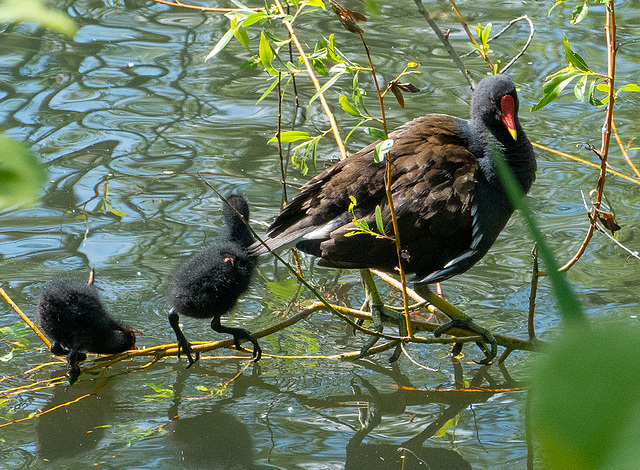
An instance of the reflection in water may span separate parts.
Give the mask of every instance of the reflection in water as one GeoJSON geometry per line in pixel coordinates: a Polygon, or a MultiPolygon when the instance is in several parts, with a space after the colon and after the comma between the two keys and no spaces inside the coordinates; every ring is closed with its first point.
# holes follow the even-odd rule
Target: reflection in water
{"type": "Polygon", "coordinates": [[[167,426],[168,436],[175,455],[175,461],[181,466],[192,469],[201,468],[220,470],[249,470],[253,465],[253,451],[251,437],[247,427],[234,416],[228,413],[222,412],[215,406],[195,416],[184,415],[177,418],[167,426]]]}
{"type": "MultiPolygon", "coordinates": [[[[68,406],[64,406],[38,417],[35,425],[37,454],[40,460],[46,461],[71,460],[97,447],[99,443],[104,436],[106,420],[106,412],[113,400],[113,393],[109,391],[112,387],[104,387],[98,395],[92,395],[82,399],[68,406]]],[[[49,410],[55,407],[74,400],[95,390],[95,383],[89,382],[90,389],[79,383],[72,387],[59,386],[54,389],[54,393],[42,410],[49,410]]]]}
{"type": "Polygon", "coordinates": [[[213,406],[209,406],[204,410],[198,409],[196,415],[192,416],[191,412],[183,410],[183,414],[178,414],[181,402],[181,396],[185,381],[190,375],[190,370],[179,370],[174,387],[174,401],[168,412],[170,422],[166,428],[168,433],[169,445],[173,451],[175,462],[182,467],[192,469],[233,470],[248,470],[253,468],[253,446],[248,427],[231,414],[220,410],[221,406],[220,402],[213,406]]]}

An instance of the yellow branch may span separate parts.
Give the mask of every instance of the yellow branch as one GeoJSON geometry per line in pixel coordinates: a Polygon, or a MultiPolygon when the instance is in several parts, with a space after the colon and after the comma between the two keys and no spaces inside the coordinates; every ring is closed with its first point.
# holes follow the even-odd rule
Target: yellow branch
{"type": "Polygon", "coordinates": [[[45,344],[49,348],[51,347],[51,343],[40,331],[37,327],[21,310],[11,299],[1,287],[0,289],[0,294],[7,302],[20,316],[27,324],[45,344]]]}
{"type": "MultiPolygon", "coordinates": [[[[305,65],[306,69],[315,88],[319,92],[321,88],[321,86],[314,73],[311,65],[297,37],[294,32],[292,25],[288,20],[283,22],[289,33],[291,38],[295,45],[305,65]]],[[[347,154],[342,140],[340,134],[337,124],[325,98],[323,93],[320,93],[319,98],[322,105],[323,109],[329,120],[333,134],[341,154],[341,159],[346,158],[347,154]]],[[[275,0],[275,3],[281,15],[286,15],[279,0],[275,0]]]]}

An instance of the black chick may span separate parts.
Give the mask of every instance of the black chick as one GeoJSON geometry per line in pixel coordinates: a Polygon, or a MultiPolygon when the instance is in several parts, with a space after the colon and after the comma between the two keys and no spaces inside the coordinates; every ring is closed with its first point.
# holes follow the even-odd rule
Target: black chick
{"type": "Polygon", "coordinates": [[[100,354],[114,354],[135,348],[136,332],[110,317],[101,303],[97,289],[94,285],[94,272],[92,271],[88,282],[72,278],[59,278],[47,283],[37,301],[37,316],[40,326],[52,342],[51,353],[58,356],[67,354],[69,384],[73,384],[81,374],[77,361],[86,360],[86,352],[100,354]]]}
{"type": "Polygon", "coordinates": [[[243,220],[249,221],[249,206],[242,196],[235,194],[227,198],[228,204],[223,207],[224,233],[214,244],[190,258],[177,270],[170,288],[169,301],[171,308],[168,319],[176,335],[178,347],[186,353],[189,361],[188,368],[199,359],[199,353],[195,352],[195,361],[191,355],[192,351],[190,345],[179,326],[179,314],[195,318],[212,318],[211,327],[215,332],[232,334],[236,348],[241,350],[240,340],[249,340],[253,345],[253,357],[255,361],[260,359],[262,351],[257,341],[245,329],[226,327],[220,324],[220,317],[231,309],[236,303],[238,298],[248,289],[255,265],[255,259],[248,255],[248,248],[253,241],[253,235],[243,220]]]}

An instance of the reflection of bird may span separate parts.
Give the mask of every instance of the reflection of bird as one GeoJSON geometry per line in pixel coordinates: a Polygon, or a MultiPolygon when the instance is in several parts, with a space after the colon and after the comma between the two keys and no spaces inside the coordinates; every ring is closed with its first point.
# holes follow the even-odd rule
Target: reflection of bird
{"type": "Polygon", "coordinates": [[[51,352],[56,355],[67,355],[69,380],[72,385],[81,374],[77,361],[86,359],[85,352],[101,354],[114,354],[135,348],[135,331],[112,319],[105,310],[94,285],[94,274],[92,270],[88,283],[77,279],[62,278],[51,281],[44,288],[37,302],[37,312],[38,320],[45,333],[52,341],[51,352]]]}
{"type": "Polygon", "coordinates": [[[215,409],[211,411],[206,411],[194,416],[182,416],[170,422],[167,428],[169,440],[169,448],[174,448],[178,466],[182,468],[221,470],[248,470],[254,467],[254,453],[252,439],[246,425],[230,414],[215,409]]]}
{"type": "Polygon", "coordinates": [[[170,306],[169,321],[176,334],[178,345],[187,355],[189,362],[189,367],[199,359],[199,352],[194,360],[191,355],[191,348],[179,325],[179,314],[197,318],[212,318],[211,327],[215,332],[233,334],[235,346],[240,349],[240,339],[251,341],[253,345],[253,356],[256,361],[261,358],[261,349],[258,343],[245,329],[226,327],[220,324],[220,317],[232,308],[241,294],[245,292],[249,285],[256,261],[248,255],[247,249],[253,240],[253,236],[243,220],[249,221],[249,206],[241,195],[233,195],[228,198],[228,204],[223,207],[225,233],[216,243],[190,258],[177,271],[170,288],[169,299],[170,306]]]}
{"type": "Polygon", "coordinates": [[[85,462],[90,458],[94,458],[96,454],[91,454],[98,446],[103,438],[110,421],[110,414],[118,408],[114,404],[113,387],[105,387],[101,389],[99,395],[90,394],[95,390],[95,385],[85,381],[88,385],[86,389],[82,382],[73,387],[55,387],[51,396],[44,405],[40,404],[39,408],[46,411],[35,419],[35,440],[38,457],[45,467],[69,468],[73,466],[70,462],[85,462]],[[66,406],[71,402],[73,406],[66,406]],[[64,463],[64,465],[53,465],[64,463]]]}
{"type": "MultiPolygon", "coordinates": [[[[394,143],[388,156],[391,162],[391,188],[402,248],[403,266],[406,272],[415,274],[414,282],[425,284],[439,282],[466,271],[486,254],[511,216],[514,206],[507,195],[495,165],[495,158],[505,158],[524,194],[528,192],[535,178],[536,163],[532,146],[520,125],[518,117],[518,97],[512,80],[504,75],[488,76],[479,83],[472,97],[470,121],[440,114],[432,114],[410,121],[388,136],[394,143]]],[[[305,185],[302,192],[283,209],[269,228],[265,242],[272,250],[293,243],[301,250],[321,258],[319,265],[346,268],[373,268],[394,273],[398,265],[396,246],[392,239],[360,232],[353,219],[365,220],[369,227],[377,227],[375,212],[379,206],[384,233],[393,236],[392,220],[385,192],[385,163],[374,163],[374,143],[316,176],[305,185]],[[355,197],[356,205],[350,207],[350,197],[355,197]]],[[[482,333],[488,333],[471,322],[468,317],[447,326],[475,327],[482,333]]],[[[249,251],[254,256],[267,252],[265,245],[254,243],[249,251]]]]}

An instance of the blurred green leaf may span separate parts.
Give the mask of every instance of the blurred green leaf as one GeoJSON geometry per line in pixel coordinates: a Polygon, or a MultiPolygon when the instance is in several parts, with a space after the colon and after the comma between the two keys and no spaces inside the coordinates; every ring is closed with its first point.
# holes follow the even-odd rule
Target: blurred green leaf
{"type": "Polygon", "coordinates": [[[296,278],[292,278],[287,280],[275,282],[266,282],[265,284],[269,291],[277,297],[288,300],[292,299],[296,295],[297,287],[298,282],[296,278]]]}
{"type": "Polygon", "coordinates": [[[614,469],[638,469],[639,456],[636,431],[640,428],[640,369],[634,366],[640,361],[640,334],[635,328],[631,329],[627,323],[618,322],[605,325],[566,325],[546,353],[538,358],[532,371],[530,413],[533,436],[540,446],[538,453],[546,463],[545,468],[568,470],[614,469]]]}
{"type": "Polygon", "coordinates": [[[379,15],[381,12],[380,6],[378,0],[364,0],[364,4],[367,11],[375,15],[379,15]]]}
{"type": "Polygon", "coordinates": [[[13,205],[34,202],[46,179],[45,171],[36,158],[22,143],[0,136],[0,208],[5,208],[13,205]]]}
{"type": "Polygon", "coordinates": [[[0,4],[0,23],[15,22],[34,22],[54,31],[62,33],[69,37],[73,37],[77,31],[77,27],[69,15],[60,11],[53,9],[47,7],[44,1],[38,0],[3,0],[0,4]]]}

